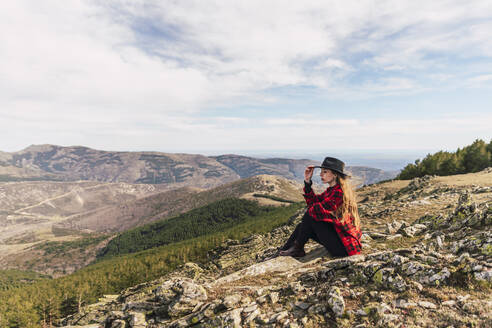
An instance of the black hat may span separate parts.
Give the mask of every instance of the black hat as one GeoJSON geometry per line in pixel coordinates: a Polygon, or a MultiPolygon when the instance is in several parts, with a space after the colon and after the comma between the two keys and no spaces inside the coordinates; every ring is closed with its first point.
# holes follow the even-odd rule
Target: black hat
{"type": "Polygon", "coordinates": [[[329,169],[343,175],[343,176],[347,176],[347,175],[344,171],[345,163],[342,161],[336,158],[330,157],[326,157],[323,162],[320,166],[315,166],[315,168],[324,168],[329,169]]]}

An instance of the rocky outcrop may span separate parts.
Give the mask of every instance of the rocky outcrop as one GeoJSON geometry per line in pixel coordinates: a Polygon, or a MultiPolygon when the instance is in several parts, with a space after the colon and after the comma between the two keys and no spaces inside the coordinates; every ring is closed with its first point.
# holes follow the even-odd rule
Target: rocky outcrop
{"type": "Polygon", "coordinates": [[[309,244],[306,258],[270,257],[275,249],[288,235],[300,218],[302,213],[292,219],[288,225],[278,228],[266,235],[249,237],[241,241],[228,241],[210,253],[210,262],[204,265],[189,263],[173,273],[158,280],[128,289],[116,298],[108,298],[80,313],[63,320],[60,325],[85,325],[96,324],[106,327],[299,327],[431,327],[492,326],[492,300],[490,296],[492,277],[492,212],[489,201],[473,202],[472,191],[462,191],[453,209],[446,214],[427,214],[412,222],[395,220],[365,234],[363,254],[345,258],[332,259],[317,244],[309,244]],[[387,246],[397,233],[400,239],[409,243],[406,247],[391,248],[387,246]]]}

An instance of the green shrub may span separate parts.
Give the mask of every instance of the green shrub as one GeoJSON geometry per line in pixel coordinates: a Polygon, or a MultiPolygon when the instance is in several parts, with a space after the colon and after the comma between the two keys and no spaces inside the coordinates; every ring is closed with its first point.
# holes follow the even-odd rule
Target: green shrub
{"type": "Polygon", "coordinates": [[[428,154],[423,160],[417,159],[414,164],[408,164],[398,175],[397,179],[411,179],[417,177],[421,177],[425,175],[438,175],[443,176],[466,173],[478,172],[492,165],[492,140],[487,144],[484,140],[477,139],[472,144],[461,149],[458,148],[454,153],[442,151],[432,154],[428,154]]]}

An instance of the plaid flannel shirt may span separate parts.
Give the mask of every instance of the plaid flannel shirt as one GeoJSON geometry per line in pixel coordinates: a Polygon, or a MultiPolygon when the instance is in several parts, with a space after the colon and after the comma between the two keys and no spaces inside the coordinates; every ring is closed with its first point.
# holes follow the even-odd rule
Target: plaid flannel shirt
{"type": "Polygon", "coordinates": [[[320,195],[316,195],[312,190],[310,184],[306,184],[304,188],[304,195],[308,208],[308,214],[316,220],[320,221],[331,222],[339,236],[349,256],[352,255],[359,254],[362,248],[360,241],[361,235],[361,230],[353,225],[353,218],[348,218],[344,224],[335,215],[337,208],[343,203],[343,192],[339,184],[328,188],[322,193],[320,195]]]}

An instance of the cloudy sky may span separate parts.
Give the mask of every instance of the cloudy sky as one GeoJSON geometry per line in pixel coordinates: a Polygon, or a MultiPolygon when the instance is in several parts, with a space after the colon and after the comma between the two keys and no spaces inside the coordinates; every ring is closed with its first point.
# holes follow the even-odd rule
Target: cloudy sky
{"type": "Polygon", "coordinates": [[[17,151],[33,144],[82,145],[105,150],[151,150],[171,152],[218,153],[289,152],[454,150],[479,138],[489,141],[492,135],[492,1],[346,1],[202,1],[17,0],[1,2],[0,10],[0,151],[17,151]]]}

